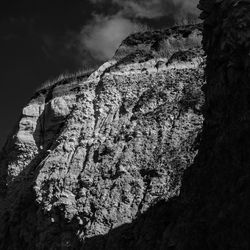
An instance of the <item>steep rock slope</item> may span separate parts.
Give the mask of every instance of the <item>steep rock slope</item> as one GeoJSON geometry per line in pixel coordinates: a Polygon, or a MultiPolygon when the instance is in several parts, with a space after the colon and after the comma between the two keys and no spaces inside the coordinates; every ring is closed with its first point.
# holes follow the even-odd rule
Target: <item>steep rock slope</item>
{"type": "Polygon", "coordinates": [[[207,55],[207,65],[205,73],[208,82],[203,89],[205,93],[204,123],[198,155],[195,159],[194,164],[185,171],[179,197],[157,203],[144,214],[130,224],[112,231],[106,238],[99,238],[100,241],[108,242],[100,249],[111,250],[120,249],[153,250],[199,250],[203,249],[212,250],[216,249],[227,250],[250,250],[250,170],[249,166],[250,160],[250,121],[249,117],[250,107],[249,103],[250,61],[250,2],[246,0],[201,0],[199,6],[203,11],[202,16],[204,20],[204,48],[207,55]]]}
{"type": "Polygon", "coordinates": [[[160,200],[167,200],[172,197],[178,195],[183,171],[192,163],[197,151],[196,146],[196,138],[201,128],[203,120],[201,113],[203,98],[201,88],[204,82],[203,77],[204,58],[200,44],[201,38],[201,26],[188,26],[181,28],[175,28],[163,31],[132,35],[121,46],[112,60],[106,63],[89,76],[80,76],[62,80],[49,87],[39,90],[23,110],[21,118],[2,151],[0,159],[0,249],[90,249],[94,248],[103,249],[108,240],[98,241],[98,236],[108,234],[113,229],[132,222],[146,212],[154,204],[160,200]]]}

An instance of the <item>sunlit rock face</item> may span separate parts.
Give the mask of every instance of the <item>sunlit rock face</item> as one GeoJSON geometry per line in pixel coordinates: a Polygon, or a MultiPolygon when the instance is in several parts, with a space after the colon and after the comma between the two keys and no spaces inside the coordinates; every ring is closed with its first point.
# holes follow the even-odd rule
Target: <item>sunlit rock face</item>
{"type": "MultiPolygon", "coordinates": [[[[183,171],[191,165],[197,152],[198,136],[201,130],[203,121],[202,109],[204,100],[201,88],[204,83],[204,54],[201,48],[201,27],[197,25],[169,29],[160,31],[135,34],[124,41],[114,57],[90,75],[79,76],[63,79],[37,92],[22,112],[19,122],[3,148],[0,160],[0,249],[131,249],[137,245],[128,232],[128,227],[145,215],[155,205],[179,195],[183,171]]],[[[144,237],[135,231],[134,237],[144,237]]]]}
{"type": "Polygon", "coordinates": [[[227,0],[201,0],[199,7],[203,10],[202,17],[204,21],[204,38],[203,43],[205,52],[207,56],[207,64],[205,72],[207,83],[204,87],[205,98],[204,115],[204,124],[198,154],[193,164],[185,171],[179,196],[164,202],[159,202],[148,210],[142,217],[137,219],[133,224],[127,227],[126,235],[129,240],[123,240],[123,237],[119,237],[120,241],[113,239],[119,234],[119,230],[113,232],[113,238],[110,237],[109,246],[117,246],[104,249],[157,249],[178,250],[225,249],[229,250],[238,249],[246,250],[250,249],[250,218],[249,214],[250,206],[250,125],[250,107],[249,103],[250,91],[249,87],[250,79],[250,2],[246,0],[239,1],[227,0]]]}

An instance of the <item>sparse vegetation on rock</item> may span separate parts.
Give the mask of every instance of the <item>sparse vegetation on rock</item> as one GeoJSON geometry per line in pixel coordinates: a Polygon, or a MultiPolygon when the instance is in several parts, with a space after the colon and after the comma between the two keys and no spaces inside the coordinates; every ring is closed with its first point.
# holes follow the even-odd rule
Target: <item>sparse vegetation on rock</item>
{"type": "Polygon", "coordinates": [[[99,66],[94,66],[96,67],[91,67],[83,69],[80,70],[74,73],[65,73],[60,75],[56,78],[52,80],[49,80],[42,84],[36,91],[36,92],[43,91],[55,86],[56,85],[63,85],[72,82],[77,81],[81,81],[85,79],[91,75],[98,67],[99,66]]]}
{"type": "Polygon", "coordinates": [[[169,58],[159,58],[155,56],[158,50],[157,44],[171,36],[177,40],[190,37],[194,34],[201,36],[200,25],[175,28],[163,31],[141,33],[133,35],[124,41],[114,58],[93,72],[81,72],[71,76],[62,77],[39,90],[23,110],[22,115],[13,134],[8,140],[0,156],[0,249],[105,249],[132,249],[131,244],[135,246],[131,232],[127,235],[127,225],[140,220],[158,203],[179,195],[183,171],[191,165],[197,152],[196,139],[201,130],[203,119],[200,109],[203,104],[203,95],[200,89],[204,83],[203,73],[204,59],[201,47],[189,48],[179,47],[177,51],[169,49],[169,58]],[[126,243],[119,237],[126,237],[126,243]],[[182,56],[174,54],[182,52],[182,56]]]}

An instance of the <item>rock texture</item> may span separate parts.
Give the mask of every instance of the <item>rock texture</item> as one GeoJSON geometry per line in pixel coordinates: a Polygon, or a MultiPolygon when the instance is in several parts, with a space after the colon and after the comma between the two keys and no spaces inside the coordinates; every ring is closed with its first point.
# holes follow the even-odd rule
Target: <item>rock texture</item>
{"type": "Polygon", "coordinates": [[[199,152],[192,166],[185,171],[180,196],[171,199],[166,202],[162,201],[154,205],[145,213],[130,224],[112,231],[108,237],[107,243],[101,249],[108,249],[173,250],[198,250],[205,249],[212,250],[216,249],[229,250],[250,250],[250,218],[249,214],[250,208],[250,171],[249,167],[250,159],[250,109],[249,100],[250,92],[249,88],[250,76],[250,2],[246,0],[201,0],[199,6],[203,11],[202,16],[204,20],[204,38],[203,43],[207,56],[207,66],[205,71],[207,82],[204,88],[205,93],[204,124],[199,147],[199,152]]]}
{"type": "Polygon", "coordinates": [[[6,144],[1,155],[0,168],[1,186],[0,215],[0,249],[25,249],[140,250],[194,250],[207,249],[250,250],[250,186],[250,151],[249,87],[250,77],[250,0],[200,0],[204,25],[203,45],[207,56],[207,64],[205,72],[207,83],[203,88],[205,95],[205,105],[202,109],[202,93],[204,60],[200,47],[194,45],[195,37],[200,37],[200,27],[192,26],[151,33],[137,34],[126,39],[114,57],[86,79],[66,80],[39,92],[24,109],[20,122],[6,144]],[[202,122],[201,110],[205,118],[202,134],[198,137],[202,122]],[[168,45],[168,51],[162,51],[162,44],[168,45]]]}
{"type": "MultiPolygon", "coordinates": [[[[166,201],[179,194],[183,171],[192,163],[197,151],[197,137],[202,127],[203,117],[201,113],[203,101],[202,86],[204,82],[203,76],[204,58],[200,44],[202,28],[198,25],[134,35],[125,40],[112,60],[106,63],[88,77],[78,77],[62,80],[37,92],[25,108],[17,125],[2,151],[0,158],[0,249],[12,250],[21,249],[131,249],[136,246],[126,225],[138,221],[151,211],[154,204],[160,205],[162,200],[166,201]],[[171,47],[162,47],[164,42],[171,47]],[[165,57],[161,52],[165,48],[165,57]]],[[[143,249],[155,249],[152,240],[149,246],[143,249]]],[[[139,233],[133,232],[136,236],[141,237],[139,233]]],[[[144,247],[148,242],[143,240],[144,247]]],[[[159,214],[154,214],[151,219],[159,214]]]]}

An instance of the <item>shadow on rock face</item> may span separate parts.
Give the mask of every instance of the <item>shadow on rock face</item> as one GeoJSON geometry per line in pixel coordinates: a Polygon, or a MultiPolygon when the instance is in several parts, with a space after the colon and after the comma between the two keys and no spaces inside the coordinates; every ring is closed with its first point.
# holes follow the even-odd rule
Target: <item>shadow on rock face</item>
{"type": "Polygon", "coordinates": [[[161,249],[163,239],[166,228],[174,219],[174,218],[178,212],[175,208],[174,213],[172,213],[171,208],[172,206],[176,207],[177,202],[175,198],[167,202],[162,200],[157,203],[151,207],[143,214],[139,216],[136,220],[129,224],[125,224],[119,227],[113,229],[106,235],[100,236],[96,236],[92,238],[86,239],[86,242],[79,245],[79,249],[86,250],[98,249],[99,250],[129,250],[152,250],[161,249]]]}

